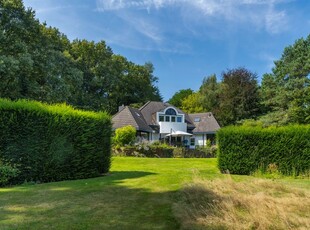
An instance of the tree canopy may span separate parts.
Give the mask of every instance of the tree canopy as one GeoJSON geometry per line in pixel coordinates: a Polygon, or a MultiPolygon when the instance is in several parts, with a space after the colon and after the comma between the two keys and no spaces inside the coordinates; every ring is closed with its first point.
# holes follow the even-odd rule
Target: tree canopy
{"type": "MultiPolygon", "coordinates": [[[[271,74],[264,74],[262,81],[262,95],[263,103],[268,112],[275,114],[286,114],[279,120],[283,123],[297,123],[301,124],[310,122],[310,54],[310,35],[305,39],[298,39],[293,45],[286,47],[280,59],[275,62],[275,66],[273,69],[271,74]]],[[[280,117],[275,115],[274,115],[274,117],[280,117]]],[[[276,120],[273,122],[280,122],[276,120]]]]}
{"type": "Polygon", "coordinates": [[[258,85],[255,74],[248,70],[240,67],[241,68],[232,69],[222,73],[222,82],[217,82],[217,78],[215,74],[204,78],[200,89],[182,100],[181,106],[182,110],[189,113],[212,112],[214,114],[221,125],[226,125],[235,124],[239,121],[244,119],[255,118],[260,110],[259,100],[258,85]]]}
{"type": "MultiPolygon", "coordinates": [[[[158,79],[154,74],[154,68],[152,63],[136,64],[122,56],[114,54],[112,50],[103,40],[97,42],[78,39],[71,41],[56,28],[49,27],[35,18],[35,12],[30,8],[25,9],[22,0],[0,0],[0,97],[14,99],[30,99],[52,103],[64,102],[83,109],[98,110],[105,110],[114,114],[120,104],[138,106],[150,100],[158,101],[162,100],[157,84],[158,79]]],[[[191,113],[212,111],[221,125],[235,124],[247,119],[256,119],[265,124],[287,124],[291,123],[310,124],[310,35],[306,38],[300,38],[292,45],[285,48],[280,59],[276,61],[271,73],[263,74],[261,86],[258,85],[256,74],[245,68],[235,68],[223,72],[219,83],[216,74],[204,78],[198,91],[184,89],[177,91],[168,102],[173,105],[191,113]]]]}
{"type": "Polygon", "coordinates": [[[95,110],[106,110],[112,113],[116,112],[119,105],[123,104],[128,105],[132,103],[144,103],[149,100],[162,100],[157,84],[158,78],[153,75],[154,68],[152,64],[148,62],[143,65],[138,65],[129,61],[123,56],[114,54],[104,41],[97,42],[77,39],[72,42],[55,28],[48,27],[38,21],[35,17],[35,12],[31,9],[26,9],[21,0],[1,0],[0,17],[0,97],[9,98],[14,100],[19,98],[32,99],[51,103],[60,102],[65,102],[80,108],[95,110]]]}
{"type": "MultiPolygon", "coordinates": [[[[280,59],[275,61],[275,66],[272,70],[272,73],[267,73],[263,75],[261,86],[258,85],[256,74],[245,68],[237,68],[224,71],[221,76],[221,82],[217,82],[216,74],[204,78],[199,90],[190,94],[186,97],[181,98],[181,107],[184,111],[192,113],[212,111],[222,126],[242,123],[244,122],[254,124],[256,119],[256,124],[267,126],[272,125],[303,124],[310,124],[310,34],[306,39],[302,38],[298,39],[294,44],[285,48],[280,59]]],[[[181,90],[173,96],[177,97],[179,93],[185,91],[181,90]]]]}
{"type": "Polygon", "coordinates": [[[218,115],[220,120],[223,125],[234,124],[238,121],[245,119],[253,118],[257,116],[259,111],[259,99],[257,77],[254,73],[244,68],[237,68],[223,72],[222,77],[223,78],[220,91],[219,100],[219,110],[218,115]]]}
{"type": "Polygon", "coordinates": [[[168,102],[169,103],[177,107],[181,107],[182,105],[182,101],[190,95],[194,93],[195,92],[191,89],[182,89],[180,90],[173,95],[172,98],[169,99],[168,102]]]}

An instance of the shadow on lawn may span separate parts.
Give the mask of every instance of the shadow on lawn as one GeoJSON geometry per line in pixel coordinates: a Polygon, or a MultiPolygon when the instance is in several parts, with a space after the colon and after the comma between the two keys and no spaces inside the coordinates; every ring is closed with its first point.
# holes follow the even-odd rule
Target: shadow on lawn
{"type": "Polygon", "coordinates": [[[5,189],[0,189],[0,229],[178,229],[179,226],[174,217],[172,211],[172,205],[175,200],[175,192],[153,192],[147,189],[130,186],[126,186],[125,180],[135,179],[139,179],[143,180],[143,177],[150,176],[156,174],[150,172],[136,171],[113,171],[106,176],[82,180],[68,181],[35,185],[31,186],[19,186],[5,189]]]}

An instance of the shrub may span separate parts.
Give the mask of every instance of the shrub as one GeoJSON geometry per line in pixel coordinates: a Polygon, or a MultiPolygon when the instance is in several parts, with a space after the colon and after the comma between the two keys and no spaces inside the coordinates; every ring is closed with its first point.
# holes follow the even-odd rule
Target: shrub
{"type": "Polygon", "coordinates": [[[233,174],[251,174],[261,168],[265,172],[270,164],[275,164],[279,172],[285,175],[293,175],[297,176],[310,171],[310,126],[298,126],[276,127],[263,128],[261,127],[240,127],[230,127],[222,128],[217,134],[218,145],[219,149],[218,154],[218,161],[219,167],[222,172],[228,171],[233,174]]]}
{"type": "Polygon", "coordinates": [[[126,145],[133,144],[136,138],[136,129],[132,126],[128,125],[130,126],[126,126],[116,129],[114,138],[113,139],[113,143],[116,145],[124,146],[126,145]]]}
{"type": "Polygon", "coordinates": [[[113,155],[116,156],[126,156],[147,157],[154,157],[165,158],[169,158],[173,157],[173,155],[174,147],[172,147],[166,144],[159,144],[158,142],[154,143],[154,144],[147,141],[143,141],[131,146],[114,146],[113,151],[113,155]]]}
{"type": "Polygon", "coordinates": [[[110,117],[105,113],[99,113],[76,110],[69,106],[63,104],[59,105],[49,105],[33,101],[20,100],[15,102],[4,99],[0,99],[0,159],[4,164],[15,165],[20,172],[18,178],[18,182],[31,181],[36,181],[45,182],[72,179],[93,177],[109,171],[110,163],[110,151],[111,121],[110,117]]]}
{"type": "Polygon", "coordinates": [[[14,179],[18,177],[19,173],[19,170],[11,166],[7,165],[0,165],[0,186],[5,186],[11,184],[14,179]]]}
{"type": "Polygon", "coordinates": [[[171,158],[208,158],[216,156],[216,151],[217,147],[215,146],[208,147],[197,149],[189,149],[182,147],[173,147],[167,144],[158,142],[153,142],[151,143],[146,141],[139,142],[132,146],[113,146],[113,156],[125,156],[148,157],[171,158]]]}

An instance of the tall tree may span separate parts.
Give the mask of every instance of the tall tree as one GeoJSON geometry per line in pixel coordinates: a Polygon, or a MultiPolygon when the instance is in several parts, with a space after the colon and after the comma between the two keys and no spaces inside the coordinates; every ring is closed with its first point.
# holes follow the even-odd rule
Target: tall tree
{"type": "Polygon", "coordinates": [[[204,112],[203,106],[202,104],[202,100],[201,96],[199,92],[196,92],[191,94],[182,101],[181,109],[185,112],[190,113],[197,113],[204,112]]]}
{"type": "Polygon", "coordinates": [[[0,17],[0,97],[5,97],[13,99],[22,98],[26,98],[50,102],[60,102],[72,100],[72,96],[75,86],[79,84],[80,71],[75,67],[73,62],[64,54],[65,46],[68,42],[67,38],[56,29],[47,27],[41,24],[35,18],[35,13],[30,9],[25,9],[21,0],[1,0],[0,17]]]}
{"type": "Polygon", "coordinates": [[[190,95],[194,93],[194,91],[193,90],[189,88],[190,89],[182,89],[175,93],[168,101],[168,103],[177,107],[181,107],[182,105],[182,101],[190,95]]]}
{"type": "Polygon", "coordinates": [[[102,41],[96,43],[92,41],[82,40],[74,40],[71,46],[70,53],[83,73],[83,84],[81,92],[80,100],[78,104],[81,107],[87,109],[102,110],[106,110],[113,114],[117,111],[118,106],[122,104],[127,105],[134,103],[145,102],[149,100],[162,100],[158,89],[155,85],[158,79],[153,74],[153,66],[150,62],[143,65],[138,65],[128,61],[125,57],[118,55],[114,55],[111,49],[102,41]]]}
{"type": "Polygon", "coordinates": [[[216,75],[215,74],[204,78],[201,86],[199,90],[199,92],[202,98],[202,102],[204,110],[213,112],[216,116],[219,111],[219,96],[220,90],[219,92],[220,86],[220,85],[217,81],[216,75]]]}
{"type": "Polygon", "coordinates": [[[263,103],[269,105],[269,110],[273,112],[284,113],[287,115],[286,119],[288,123],[309,123],[310,121],[310,67],[310,34],[306,39],[300,38],[292,45],[285,48],[280,60],[275,61],[275,66],[272,71],[272,74],[265,75],[262,81],[263,90],[263,103]]]}
{"type": "Polygon", "coordinates": [[[61,33],[55,28],[48,27],[35,19],[35,12],[30,9],[25,9],[21,0],[0,0],[0,96],[13,99],[26,98],[49,102],[66,102],[84,109],[105,110],[114,113],[120,104],[142,103],[151,100],[162,100],[156,84],[158,80],[153,74],[154,69],[151,63],[140,65],[135,64],[120,55],[114,55],[110,47],[103,41],[96,43],[91,41],[79,40],[69,41],[65,35],[61,33]]]}
{"type": "Polygon", "coordinates": [[[113,79],[117,76],[113,72],[112,56],[113,54],[112,50],[107,46],[103,40],[97,43],[92,41],[90,42],[86,40],[75,40],[71,43],[71,47],[69,51],[70,54],[83,74],[82,86],[79,95],[79,99],[77,103],[78,106],[84,109],[91,109],[96,110],[107,109],[106,106],[108,103],[108,97],[109,97],[107,88],[113,83],[113,79]]]}
{"type": "Polygon", "coordinates": [[[247,119],[252,118],[258,115],[259,101],[258,86],[255,74],[248,70],[244,68],[239,68],[235,69],[232,69],[222,73],[222,81],[219,98],[220,102],[220,108],[217,117],[222,125],[227,125],[234,124],[238,121],[243,119],[247,119]]]}

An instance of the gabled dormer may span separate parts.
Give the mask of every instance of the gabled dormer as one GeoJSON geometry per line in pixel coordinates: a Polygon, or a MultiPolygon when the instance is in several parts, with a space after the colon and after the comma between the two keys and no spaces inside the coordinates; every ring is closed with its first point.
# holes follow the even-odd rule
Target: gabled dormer
{"type": "Polygon", "coordinates": [[[156,116],[158,124],[160,122],[172,122],[183,123],[185,122],[185,118],[184,114],[178,112],[175,108],[171,107],[167,107],[165,110],[157,112],[156,116]]]}

